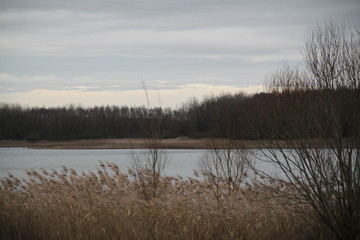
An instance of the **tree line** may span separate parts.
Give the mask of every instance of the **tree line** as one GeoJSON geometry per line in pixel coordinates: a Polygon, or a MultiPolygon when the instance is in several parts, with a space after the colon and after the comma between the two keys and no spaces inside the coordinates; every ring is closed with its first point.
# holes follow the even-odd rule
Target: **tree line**
{"type": "MultiPolygon", "coordinates": [[[[200,101],[194,98],[176,109],[156,107],[150,108],[143,106],[138,107],[118,106],[108,106],[84,107],[72,105],[65,107],[26,107],[16,104],[0,104],[0,139],[25,140],[35,141],[43,139],[55,140],[114,138],[141,138],[150,136],[149,129],[150,119],[159,119],[159,137],[164,138],[189,137],[194,138],[232,138],[249,140],[274,138],[278,139],[297,138],[304,133],[303,128],[300,133],[295,127],[293,131],[284,131],[293,127],[294,119],[307,121],[307,137],[317,138],[320,134],[318,126],[325,126],[329,124],[325,114],[312,100],[313,96],[328,95],[329,90],[303,90],[299,89],[295,91],[271,92],[248,95],[244,93],[230,94],[224,94],[217,96],[207,97],[200,101]],[[313,118],[308,116],[318,116],[313,118]]],[[[343,137],[353,137],[354,133],[352,123],[345,120],[359,114],[360,108],[340,100],[346,95],[351,94],[358,96],[359,89],[333,89],[330,98],[339,99],[341,114],[342,133],[343,137]]]]}

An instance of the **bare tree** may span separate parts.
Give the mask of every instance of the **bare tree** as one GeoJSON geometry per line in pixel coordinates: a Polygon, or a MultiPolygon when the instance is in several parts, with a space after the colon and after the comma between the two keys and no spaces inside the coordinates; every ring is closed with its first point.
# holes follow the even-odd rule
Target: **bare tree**
{"type": "Polygon", "coordinates": [[[164,148],[161,133],[162,110],[161,107],[155,108],[151,108],[147,89],[145,84],[143,81],[143,88],[146,96],[148,113],[147,118],[147,123],[144,130],[147,132],[147,136],[143,140],[146,147],[145,151],[139,152],[132,151],[132,162],[131,171],[134,177],[137,190],[146,200],[157,196],[157,193],[160,186],[160,179],[161,175],[168,163],[168,153],[164,148]]]}
{"type": "MultiPolygon", "coordinates": [[[[257,126],[258,134],[268,139],[264,146],[263,155],[278,166],[291,186],[296,190],[291,196],[295,202],[308,204],[335,239],[360,239],[360,29],[347,24],[337,25],[329,22],[311,31],[303,51],[305,63],[304,69],[285,67],[273,75],[268,86],[272,96],[271,108],[266,117],[267,124],[257,126]]],[[[303,212],[305,217],[310,215],[306,212],[303,212]]]]}
{"type": "Polygon", "coordinates": [[[243,148],[239,141],[234,139],[229,138],[227,139],[218,139],[209,141],[208,146],[208,150],[200,160],[199,163],[200,171],[213,191],[215,198],[219,201],[224,195],[228,195],[239,190],[241,184],[246,178],[250,163],[247,157],[247,150],[243,148]]]}

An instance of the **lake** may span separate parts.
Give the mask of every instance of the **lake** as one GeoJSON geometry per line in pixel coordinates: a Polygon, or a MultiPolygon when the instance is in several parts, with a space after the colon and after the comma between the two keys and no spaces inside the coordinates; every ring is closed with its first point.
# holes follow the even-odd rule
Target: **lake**
{"type": "MultiPolygon", "coordinates": [[[[122,171],[126,173],[131,164],[131,154],[133,150],[136,153],[144,152],[144,150],[117,149],[69,150],[39,149],[17,148],[0,148],[0,178],[7,177],[9,172],[17,177],[26,177],[26,170],[39,170],[44,169],[49,170],[53,169],[57,170],[61,170],[63,166],[73,169],[79,173],[91,171],[95,171],[99,168],[100,162],[111,162],[117,164],[122,171]]],[[[170,176],[194,177],[193,173],[193,169],[199,170],[198,164],[199,158],[200,160],[207,150],[187,150],[168,150],[169,158],[169,162],[163,174],[170,176]]],[[[272,164],[260,161],[259,158],[252,160],[255,167],[268,173],[273,172],[277,172],[276,168],[272,164]]]]}
{"type": "MultiPolygon", "coordinates": [[[[49,170],[53,169],[58,170],[62,169],[62,165],[73,169],[80,173],[83,171],[93,171],[99,168],[100,161],[105,162],[112,162],[118,165],[120,169],[124,172],[131,166],[131,150],[127,149],[87,150],[66,150],[15,148],[0,148],[0,178],[6,177],[8,172],[18,177],[26,177],[26,171],[31,169],[36,170],[44,169],[49,170]]],[[[179,175],[183,177],[193,176],[192,170],[197,168],[198,161],[205,152],[205,150],[169,150],[169,163],[167,167],[164,171],[164,175],[174,176],[179,175]]],[[[136,153],[139,153],[145,150],[132,150],[136,153]]]]}

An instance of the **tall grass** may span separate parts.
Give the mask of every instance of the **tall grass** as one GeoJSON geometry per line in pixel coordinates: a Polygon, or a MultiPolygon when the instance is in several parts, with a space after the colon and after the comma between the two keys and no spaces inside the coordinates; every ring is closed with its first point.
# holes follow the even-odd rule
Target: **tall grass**
{"type": "Polygon", "coordinates": [[[329,236],[321,235],[317,228],[323,228],[316,219],[311,216],[307,219],[300,218],[290,200],[282,196],[282,192],[291,191],[285,184],[247,184],[231,195],[225,194],[219,199],[215,198],[208,183],[198,179],[175,177],[161,177],[159,192],[156,197],[145,200],[134,182],[133,172],[123,174],[115,164],[109,163],[101,163],[97,172],[79,173],[65,167],[60,171],[28,171],[28,179],[19,179],[11,175],[1,180],[0,199],[0,239],[7,239],[328,239],[329,236]]]}

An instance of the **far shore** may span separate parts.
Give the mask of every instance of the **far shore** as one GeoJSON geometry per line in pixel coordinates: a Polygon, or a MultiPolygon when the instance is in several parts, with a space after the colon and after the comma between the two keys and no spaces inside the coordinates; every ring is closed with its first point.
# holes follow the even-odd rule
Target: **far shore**
{"type": "MultiPolygon", "coordinates": [[[[0,140],[0,147],[23,147],[37,149],[140,149],[147,148],[146,141],[140,138],[128,138],[126,139],[83,139],[79,140],[57,141],[42,140],[38,141],[7,140],[0,140]]],[[[222,140],[216,139],[200,139],[178,138],[174,138],[172,139],[165,139],[161,140],[161,144],[162,148],[167,149],[209,149],[209,142],[219,142],[222,140]]],[[[259,145],[254,141],[238,141],[243,145],[240,145],[244,148],[255,148],[259,145]]]]}
{"type": "MultiPolygon", "coordinates": [[[[82,139],[78,140],[56,141],[45,140],[35,141],[11,140],[0,140],[0,147],[20,147],[36,149],[143,149],[148,147],[146,139],[138,138],[126,138],[124,139],[82,139]]],[[[160,147],[166,149],[208,149],[216,146],[216,148],[227,148],[228,145],[224,144],[224,139],[211,139],[205,138],[201,139],[181,138],[175,138],[171,139],[165,139],[161,140],[160,147]]],[[[289,141],[291,142],[283,141],[278,141],[256,140],[249,141],[241,140],[236,140],[232,143],[232,147],[237,148],[251,149],[268,148],[294,148],[294,146],[305,146],[296,141],[289,141]]],[[[308,146],[324,148],[324,140],[311,139],[306,141],[308,146]]],[[[344,144],[351,146],[351,139],[345,139],[344,144]]]]}
{"type": "MultiPolygon", "coordinates": [[[[47,140],[33,141],[11,140],[0,140],[0,147],[21,147],[37,149],[138,149],[147,148],[147,140],[140,138],[124,138],[122,139],[86,139],[62,141],[51,141],[47,140]]],[[[208,149],[210,143],[215,143],[219,147],[224,146],[221,139],[212,139],[204,138],[200,139],[182,138],[173,138],[171,139],[165,139],[161,140],[161,147],[165,149],[208,149]]],[[[264,142],[260,143],[260,141],[238,141],[235,146],[238,148],[259,148],[264,147],[264,142]]]]}
{"type": "MultiPolygon", "coordinates": [[[[43,140],[37,141],[8,140],[0,140],[0,147],[23,147],[37,149],[137,149],[146,148],[146,142],[142,139],[130,138],[125,139],[84,139],[78,140],[56,141],[43,140]]],[[[207,147],[208,140],[204,139],[183,139],[178,138],[174,139],[165,139],[161,142],[163,148],[172,149],[206,149],[207,147]]]]}

